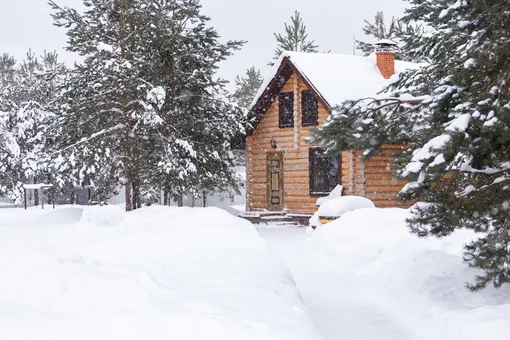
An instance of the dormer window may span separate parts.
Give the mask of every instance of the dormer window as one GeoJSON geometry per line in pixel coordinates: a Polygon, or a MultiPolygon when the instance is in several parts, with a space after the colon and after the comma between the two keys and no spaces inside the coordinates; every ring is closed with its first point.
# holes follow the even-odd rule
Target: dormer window
{"type": "Polygon", "coordinates": [[[291,127],[295,126],[294,125],[294,96],[293,92],[283,92],[279,94],[279,128],[291,127]]]}
{"type": "Polygon", "coordinates": [[[307,91],[302,91],[301,101],[302,113],[302,126],[313,126],[317,125],[318,117],[318,105],[317,101],[310,91],[306,90],[307,91]]]}

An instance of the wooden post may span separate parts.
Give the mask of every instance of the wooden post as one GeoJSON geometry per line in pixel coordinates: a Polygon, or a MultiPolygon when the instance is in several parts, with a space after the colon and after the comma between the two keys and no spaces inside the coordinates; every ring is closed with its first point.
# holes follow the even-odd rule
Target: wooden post
{"type": "Polygon", "coordinates": [[[55,209],[55,204],[56,190],[54,186],[52,189],[52,199],[53,209],[55,209]]]}
{"type": "Polygon", "coordinates": [[[24,205],[26,211],[27,208],[27,193],[25,187],[24,189],[24,205]]]}
{"type": "Polygon", "coordinates": [[[34,189],[34,198],[35,206],[38,207],[39,201],[39,191],[38,189],[34,189]]]}

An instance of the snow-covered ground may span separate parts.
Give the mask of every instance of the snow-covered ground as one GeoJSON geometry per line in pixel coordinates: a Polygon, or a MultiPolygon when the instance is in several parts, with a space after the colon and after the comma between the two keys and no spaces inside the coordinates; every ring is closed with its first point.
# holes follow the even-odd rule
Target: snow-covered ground
{"type": "Polygon", "coordinates": [[[510,321],[510,287],[471,293],[463,285],[477,273],[462,263],[462,244],[474,236],[469,232],[460,232],[446,239],[419,239],[408,233],[404,223],[407,211],[400,209],[363,209],[345,213],[340,219],[320,227],[309,236],[303,228],[258,228],[217,208],[152,207],[125,214],[117,206],[77,208],[66,206],[55,209],[0,209],[0,339],[14,340],[107,339],[243,339],[410,340],[507,340],[510,321]]]}
{"type": "Polygon", "coordinates": [[[422,338],[379,305],[375,304],[370,293],[370,283],[342,269],[336,258],[314,246],[303,228],[258,228],[260,235],[267,239],[274,254],[281,257],[290,270],[296,282],[299,291],[317,327],[322,333],[325,340],[437,340],[433,338],[422,338]]]}
{"type": "MultiPolygon", "coordinates": [[[[510,287],[506,286],[498,290],[490,287],[483,291],[472,293],[465,288],[465,283],[473,279],[478,271],[468,268],[462,261],[462,246],[476,235],[467,231],[459,231],[450,237],[442,239],[420,239],[409,233],[405,225],[407,210],[399,209],[363,209],[344,214],[340,219],[323,226],[314,231],[311,238],[315,255],[323,251],[335,260],[333,281],[336,289],[331,295],[331,300],[350,309],[353,313],[342,313],[338,322],[370,328],[375,324],[377,328],[386,330],[378,336],[375,331],[365,338],[357,333],[352,337],[340,334],[329,339],[396,339],[471,340],[505,340],[510,338],[510,287]]],[[[293,271],[299,288],[302,292],[300,277],[293,271]]],[[[315,315],[314,309],[304,294],[311,312],[315,315]]],[[[331,259],[318,262],[327,263],[331,266],[331,259]]],[[[320,320],[315,319],[320,329],[320,320]]],[[[356,326],[356,332],[361,330],[356,326]]]]}
{"type": "Polygon", "coordinates": [[[199,209],[160,207],[146,208],[127,214],[114,207],[102,208],[60,207],[56,210],[24,209],[0,209],[0,340],[35,339],[39,340],[164,339],[321,339],[300,298],[292,278],[286,268],[270,254],[265,241],[259,237],[253,225],[216,208],[199,209]]]}

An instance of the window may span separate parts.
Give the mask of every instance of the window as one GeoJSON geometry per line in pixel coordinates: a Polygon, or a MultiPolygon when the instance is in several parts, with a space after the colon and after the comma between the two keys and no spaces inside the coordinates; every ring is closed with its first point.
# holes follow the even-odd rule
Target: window
{"type": "Polygon", "coordinates": [[[279,96],[279,128],[290,127],[294,127],[294,96],[293,92],[282,92],[279,96]]]}
{"type": "Polygon", "coordinates": [[[302,110],[302,126],[312,126],[317,125],[318,115],[318,106],[317,102],[315,98],[310,91],[302,91],[302,100],[301,104],[302,110]]]}
{"type": "Polygon", "coordinates": [[[321,148],[309,148],[309,157],[310,189],[310,194],[315,195],[325,195],[330,193],[340,182],[340,173],[338,157],[332,157],[324,155],[324,150],[321,148]]]}

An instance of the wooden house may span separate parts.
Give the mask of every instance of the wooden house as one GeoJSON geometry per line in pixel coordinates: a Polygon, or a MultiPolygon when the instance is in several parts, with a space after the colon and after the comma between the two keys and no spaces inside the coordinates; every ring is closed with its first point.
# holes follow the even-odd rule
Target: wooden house
{"type": "Polygon", "coordinates": [[[324,124],[334,106],[346,100],[373,97],[388,84],[392,75],[415,65],[395,60],[395,53],[382,48],[375,56],[366,57],[349,55],[285,52],[274,66],[271,74],[265,81],[254,101],[252,108],[258,118],[254,128],[247,138],[246,152],[247,166],[247,210],[290,211],[300,213],[312,213],[317,209],[316,202],[319,197],[327,195],[339,184],[343,185],[343,195],[357,195],[369,198],[379,207],[402,206],[395,196],[405,183],[394,178],[391,167],[393,146],[387,147],[369,161],[363,161],[361,153],[355,150],[344,152],[337,158],[325,157],[320,145],[311,145],[306,141],[310,127],[324,124]]]}

